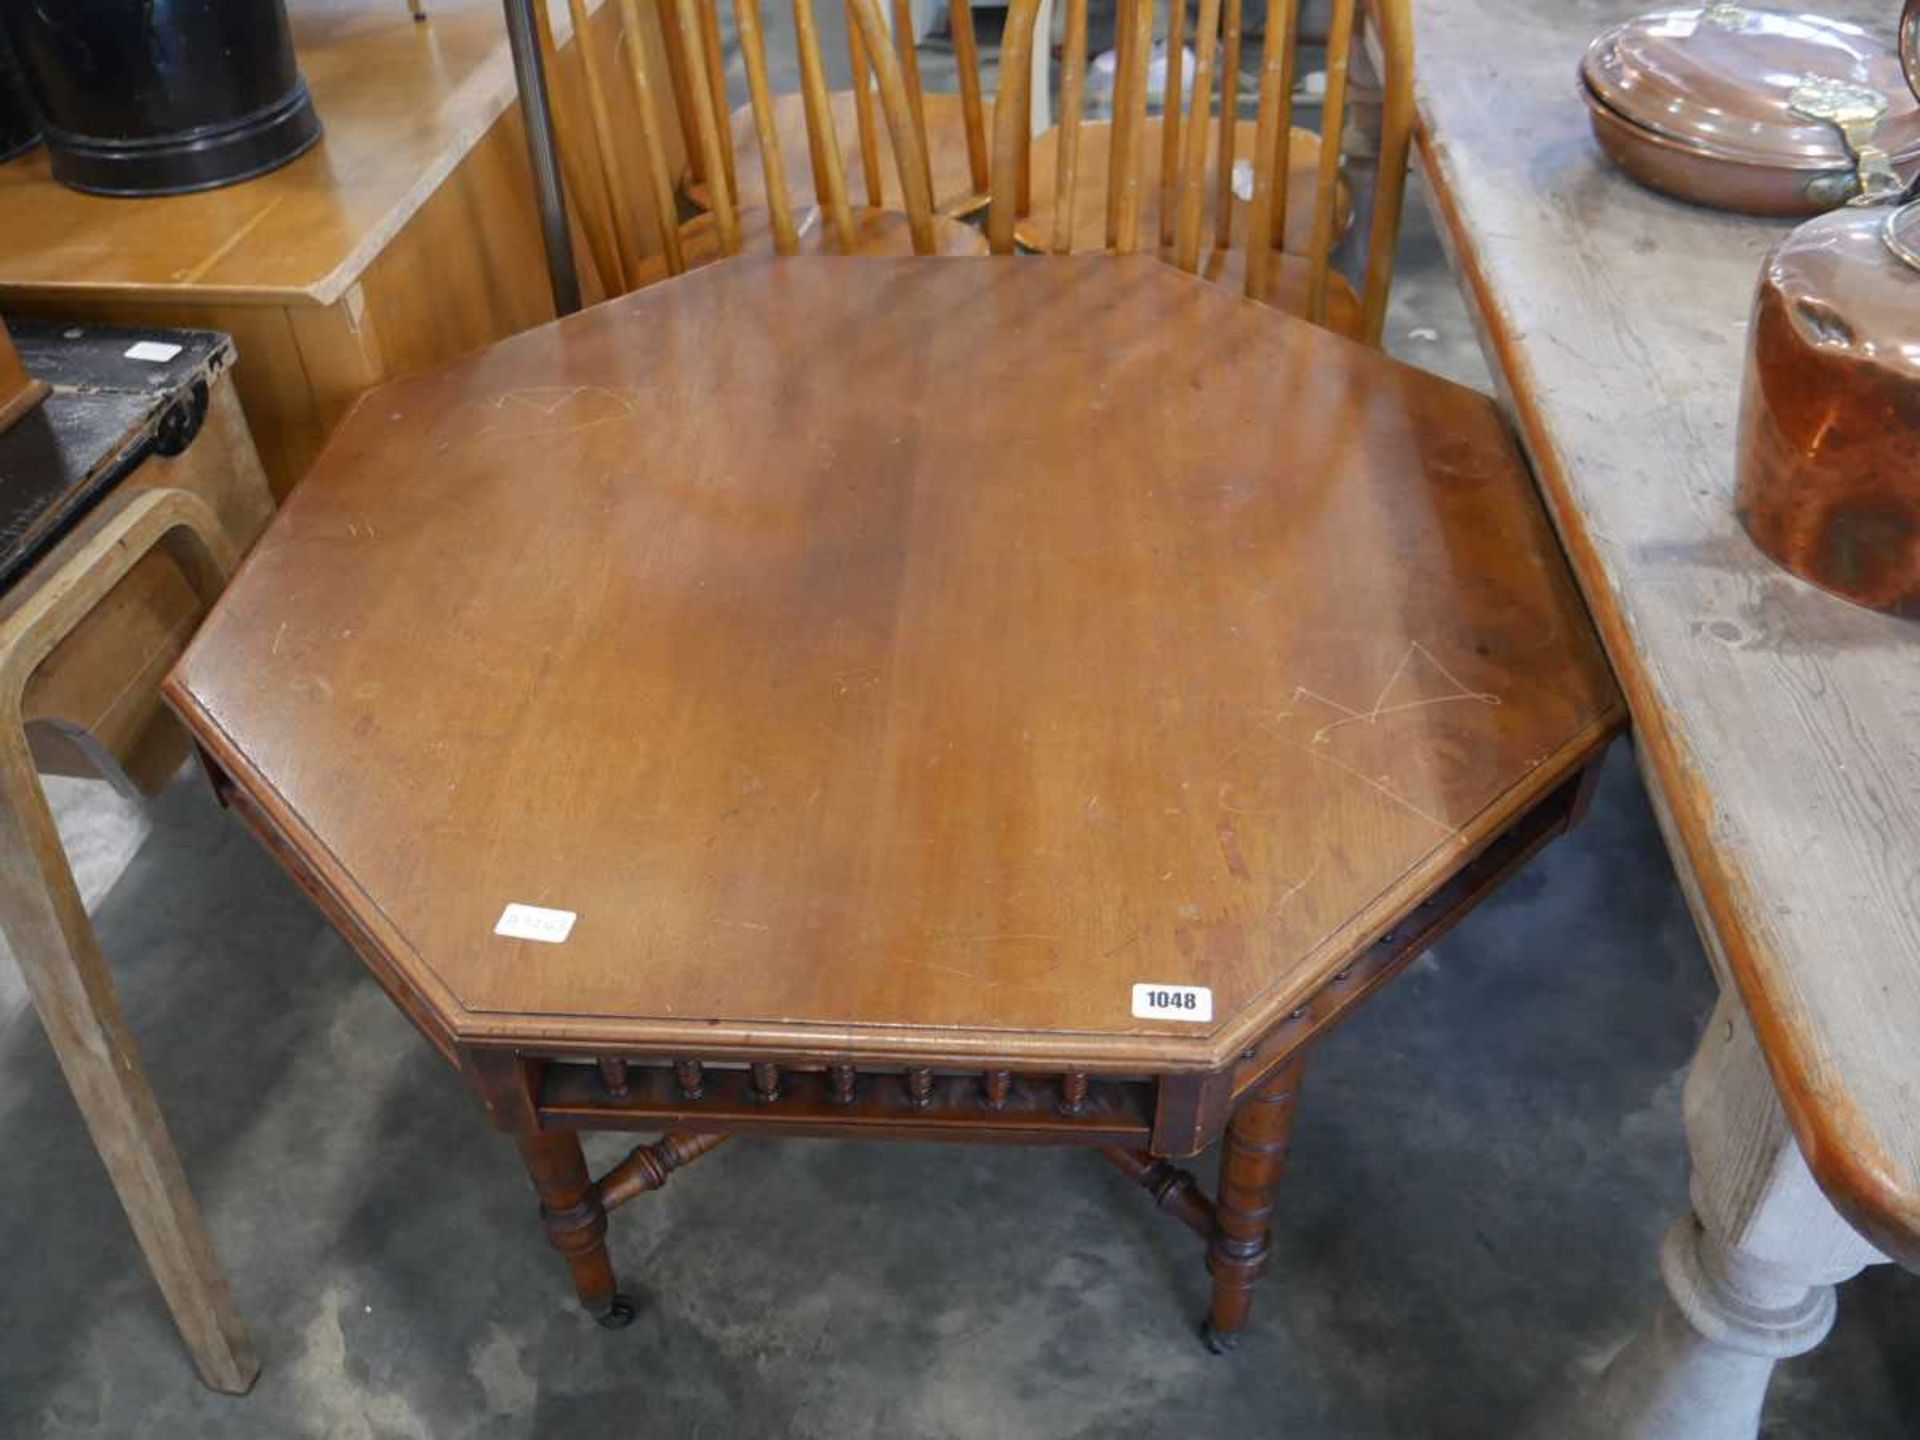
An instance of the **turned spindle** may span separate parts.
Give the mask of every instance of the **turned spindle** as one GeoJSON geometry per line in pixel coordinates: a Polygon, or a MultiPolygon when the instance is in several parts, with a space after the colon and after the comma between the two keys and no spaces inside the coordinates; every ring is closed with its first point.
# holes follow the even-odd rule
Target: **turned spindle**
{"type": "Polygon", "coordinates": [[[1084,1072],[1070,1072],[1062,1077],[1062,1097],[1059,1109],[1067,1115],[1079,1115],[1085,1111],[1089,1093],[1089,1078],[1084,1072]]]}
{"type": "Polygon", "coordinates": [[[596,1061],[600,1077],[609,1095],[615,1098],[625,1097],[628,1089],[628,1066],[626,1060],[615,1057],[601,1057],[596,1061]]]}
{"type": "Polygon", "coordinates": [[[839,1105],[850,1105],[855,1098],[856,1073],[855,1068],[849,1064],[834,1064],[829,1067],[832,1102],[839,1105]]]}
{"type": "Polygon", "coordinates": [[[909,1103],[914,1109],[924,1109],[929,1107],[933,1100],[934,1079],[932,1069],[924,1067],[915,1067],[907,1070],[905,1077],[909,1103]]]}
{"type": "Polygon", "coordinates": [[[764,1102],[771,1102],[779,1099],[781,1083],[780,1067],[772,1062],[756,1062],[751,1065],[751,1080],[753,1092],[756,1098],[764,1102]]]}
{"type": "Polygon", "coordinates": [[[1012,1073],[1003,1069],[986,1072],[983,1083],[984,1101],[988,1108],[997,1111],[1004,1109],[1010,1096],[1012,1085],[1012,1073]]]}
{"type": "Polygon", "coordinates": [[[628,1156],[596,1183],[595,1188],[604,1209],[610,1210],[642,1194],[659,1189],[677,1171],[718,1147],[727,1137],[720,1134],[695,1134],[674,1131],[656,1142],[635,1147],[628,1156]]]}
{"type": "Polygon", "coordinates": [[[689,1101],[696,1101],[702,1098],[704,1091],[702,1062],[690,1059],[684,1059],[674,1062],[675,1076],[682,1098],[689,1101]]]}
{"type": "Polygon", "coordinates": [[[1116,1147],[1106,1147],[1097,1152],[1150,1195],[1159,1209],[1179,1220],[1204,1239],[1211,1239],[1214,1227],[1214,1205],[1201,1190],[1191,1174],[1167,1161],[1148,1152],[1116,1147]]]}

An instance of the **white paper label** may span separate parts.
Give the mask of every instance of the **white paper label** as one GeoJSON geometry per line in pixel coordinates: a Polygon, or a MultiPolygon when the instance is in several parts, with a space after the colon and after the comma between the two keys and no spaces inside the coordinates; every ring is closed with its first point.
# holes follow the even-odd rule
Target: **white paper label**
{"type": "Polygon", "coordinates": [[[1198,1023],[1209,1023],[1213,1017],[1212,993],[1210,987],[1144,982],[1132,986],[1132,1013],[1136,1018],[1153,1019],[1167,1019],[1198,1023]]]}
{"type": "Polygon", "coordinates": [[[560,944],[566,941],[577,918],[575,912],[510,902],[504,909],[494,929],[496,935],[560,944]]]}
{"type": "Polygon", "coordinates": [[[151,341],[141,341],[132,345],[124,352],[125,358],[154,363],[162,363],[170,361],[180,354],[183,347],[177,344],[151,341]]]}

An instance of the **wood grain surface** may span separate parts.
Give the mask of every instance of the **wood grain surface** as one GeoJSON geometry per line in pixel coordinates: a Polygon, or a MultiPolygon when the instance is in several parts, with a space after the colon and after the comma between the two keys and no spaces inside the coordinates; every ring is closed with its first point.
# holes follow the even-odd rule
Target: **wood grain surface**
{"type": "MultiPolygon", "coordinates": [[[[1910,621],[1864,611],[1790,576],[1759,553],[1735,521],[1734,430],[1751,300],[1762,256],[1788,226],[1690,207],[1636,188],[1599,155],[1571,77],[1591,35],[1642,7],[1628,0],[1540,6],[1519,0],[1424,0],[1417,10],[1423,159],[1503,386],[1623,687],[1680,863],[1697,893],[1696,915],[1738,982],[1807,1159],[1830,1199],[1883,1250],[1910,1265],[1920,1263],[1920,717],[1920,633],[1910,621]]],[[[1832,10],[1891,35],[1891,10],[1843,2],[1832,10]]]]}
{"type": "Polygon", "coordinates": [[[746,261],[692,273],[372,393],[349,417],[169,681],[169,697],[232,780],[347,914],[386,975],[463,1041],[915,1056],[918,1064],[988,1054],[1104,1069],[1216,1067],[1266,1030],[1591,754],[1619,720],[1618,700],[1511,438],[1489,400],[1141,257],[746,261]],[[1135,1018],[1135,982],[1210,985],[1211,1024],[1135,1018]],[[493,926],[510,901],[578,912],[565,944],[498,938],[493,926]]]}
{"type": "MultiPolygon", "coordinates": [[[[52,181],[44,149],[0,167],[0,298],[14,293],[101,300],[123,291],[175,290],[196,302],[330,304],[340,297],[514,101],[515,92],[499,0],[435,0],[427,22],[414,23],[403,6],[376,0],[301,0],[289,8],[299,60],[326,128],[322,143],[306,156],[256,181],[197,194],[134,201],[81,194],[52,181]]],[[[484,230],[485,216],[467,215],[469,235],[484,230]]],[[[563,42],[572,35],[564,12],[554,18],[563,42]]]]}
{"type": "MultiPolygon", "coordinates": [[[[552,318],[552,301],[524,136],[498,0],[450,0],[419,25],[388,0],[320,0],[293,8],[295,35],[329,133],[318,148],[287,167],[243,185],[199,195],[127,200],[78,195],[51,181],[43,158],[27,157],[0,168],[0,303],[11,317],[215,330],[232,337],[240,357],[232,373],[252,437],[276,494],[291,490],[353,398],[384,378],[436,364],[552,318]]],[[[595,150],[579,54],[563,6],[553,18],[562,40],[552,68],[556,123],[570,158],[591,174],[595,150]]],[[[593,240],[610,220],[587,187],[570,182],[584,241],[579,264],[588,301],[601,299],[619,275],[603,281],[598,258],[618,258],[593,240]]],[[[652,200],[640,143],[632,140],[613,155],[609,176],[623,176],[643,256],[653,248],[652,200]]],[[[603,62],[634,52],[616,44],[621,6],[589,0],[603,62]]],[[[637,126],[630,86],[608,73],[607,97],[615,133],[631,137],[637,126]]],[[[671,167],[683,162],[678,128],[660,137],[671,167]]]]}

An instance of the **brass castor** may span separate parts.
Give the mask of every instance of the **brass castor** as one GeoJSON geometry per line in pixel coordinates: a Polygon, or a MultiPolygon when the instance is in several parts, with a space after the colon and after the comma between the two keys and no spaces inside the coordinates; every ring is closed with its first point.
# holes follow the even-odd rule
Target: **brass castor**
{"type": "Polygon", "coordinates": [[[1200,1337],[1207,1350],[1214,1355],[1228,1355],[1234,1350],[1240,1338],[1238,1332],[1225,1332],[1217,1330],[1209,1317],[1201,1322],[1199,1329],[1200,1337]]]}
{"type": "Polygon", "coordinates": [[[632,1298],[616,1293],[605,1312],[594,1313],[593,1319],[601,1328],[613,1330],[623,1329],[630,1325],[637,1315],[637,1305],[632,1298]]]}

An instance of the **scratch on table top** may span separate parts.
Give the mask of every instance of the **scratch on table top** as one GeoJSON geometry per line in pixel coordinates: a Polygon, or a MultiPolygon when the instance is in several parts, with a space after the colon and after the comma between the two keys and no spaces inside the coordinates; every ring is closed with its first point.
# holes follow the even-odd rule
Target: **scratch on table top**
{"type": "Polygon", "coordinates": [[[1500,696],[1491,692],[1477,691],[1466,685],[1419,641],[1410,643],[1367,710],[1356,710],[1304,686],[1296,687],[1294,699],[1307,697],[1340,711],[1344,717],[1318,728],[1313,735],[1313,743],[1321,745],[1332,731],[1354,723],[1375,724],[1385,716],[1443,703],[1470,701],[1492,706],[1501,704],[1500,696]],[[1454,687],[1454,693],[1424,697],[1389,705],[1385,702],[1417,654],[1454,687]]]}
{"type": "Polygon", "coordinates": [[[588,390],[586,386],[567,387],[532,387],[504,392],[485,402],[492,409],[505,410],[510,404],[532,409],[550,418],[563,406],[588,390]]]}
{"type": "Polygon", "coordinates": [[[1034,974],[1022,976],[1004,976],[920,957],[902,957],[901,962],[913,968],[927,970],[961,979],[985,988],[1013,990],[1032,989],[1054,991],[1060,988],[1055,977],[1062,967],[1062,961],[1056,960],[1034,974]]]}
{"type": "Polygon", "coordinates": [[[1352,765],[1341,760],[1326,750],[1302,743],[1284,735],[1275,737],[1318,760],[1332,765],[1359,780],[1409,812],[1446,832],[1449,837],[1459,838],[1461,829],[1432,814],[1397,792],[1382,779],[1370,776],[1352,765]]]}
{"type": "Polygon", "coordinates": [[[997,982],[990,976],[982,976],[973,971],[924,959],[915,959],[908,962],[916,968],[930,970],[991,986],[997,982]]]}
{"type": "Polygon", "coordinates": [[[1318,876],[1325,867],[1327,859],[1326,853],[1322,853],[1315,861],[1306,874],[1287,888],[1279,897],[1271,908],[1270,917],[1276,916],[1303,890],[1318,876]]]}
{"type": "Polygon", "coordinates": [[[929,932],[928,939],[960,944],[1027,942],[1052,944],[1058,942],[1058,936],[1040,933],[1003,932],[959,933],[953,932],[929,932]]]}
{"type": "Polygon", "coordinates": [[[476,408],[502,416],[521,411],[554,423],[521,429],[510,423],[503,426],[482,425],[466,438],[480,438],[488,436],[523,437],[572,434],[604,424],[626,420],[636,413],[638,406],[632,394],[600,385],[579,385],[568,387],[526,387],[504,391],[488,398],[470,402],[476,408]],[[590,411],[580,419],[562,413],[575,409],[590,411]]]}

